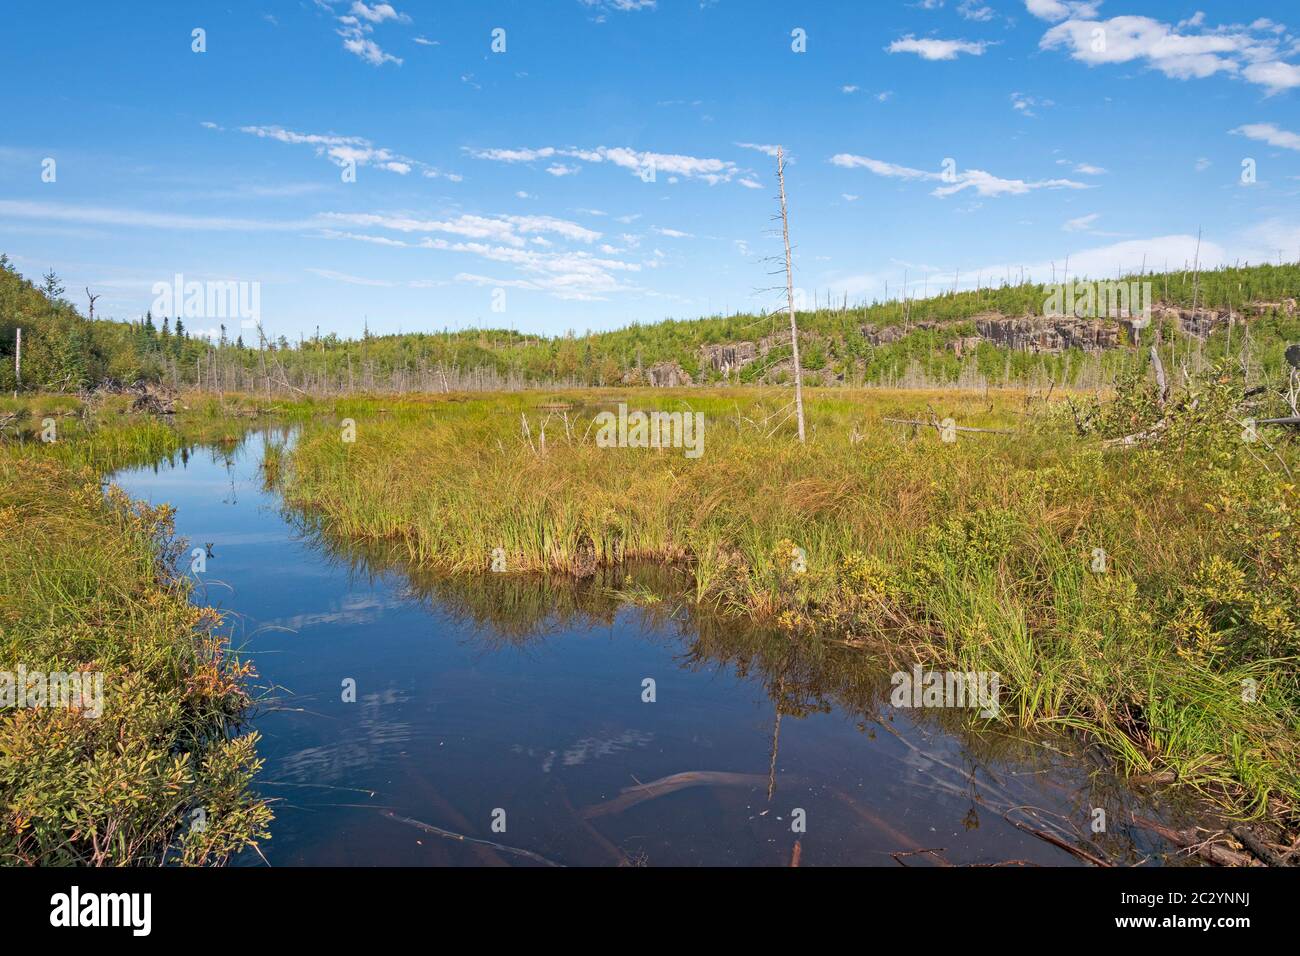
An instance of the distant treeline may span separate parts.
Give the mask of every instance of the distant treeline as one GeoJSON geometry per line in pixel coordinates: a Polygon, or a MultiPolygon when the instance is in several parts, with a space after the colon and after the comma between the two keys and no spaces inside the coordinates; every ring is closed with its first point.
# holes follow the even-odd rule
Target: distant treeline
{"type": "MultiPolygon", "coordinates": [[[[0,389],[76,390],[110,379],[128,384],[140,381],[246,390],[336,391],[345,389],[448,390],[467,388],[516,388],[541,385],[600,386],[649,382],[648,369],[673,363],[700,385],[723,378],[701,353],[704,346],[766,341],[760,359],[731,375],[738,384],[789,379],[781,364],[789,357],[788,320],[783,313],[730,315],[632,325],[615,331],[547,337],[497,329],[373,335],[367,329],[358,340],[318,334],[295,341],[265,338],[257,331],[221,325],[218,341],[192,336],[182,318],[148,315],[136,322],[89,320],[69,301],[59,277],[50,271],[38,286],[19,274],[6,256],[0,254],[0,389]],[[23,328],[22,382],[15,381],[14,353],[17,328],[23,328]]],[[[866,384],[922,384],[1053,381],[1091,385],[1123,371],[1138,358],[1131,349],[1090,357],[1078,352],[1039,354],[1000,348],[986,342],[958,354],[948,343],[975,333],[974,318],[984,313],[1020,316],[1041,314],[1051,289],[1042,283],[1003,284],[974,290],[937,292],[919,299],[821,307],[799,313],[802,364],[814,380],[866,384]],[[873,345],[861,329],[905,324],[910,331],[888,344],[873,345]]],[[[1122,276],[1123,281],[1151,281],[1153,299],[1167,306],[1250,315],[1249,359],[1266,371],[1279,367],[1286,344],[1300,340],[1300,319],[1283,304],[1300,294],[1300,263],[1122,276]]],[[[1193,346],[1166,335],[1166,345],[1177,360],[1180,347],[1198,363],[1246,344],[1239,330],[1231,343],[1223,332],[1193,346]]],[[[222,320],[203,318],[209,327],[222,320]]]]}

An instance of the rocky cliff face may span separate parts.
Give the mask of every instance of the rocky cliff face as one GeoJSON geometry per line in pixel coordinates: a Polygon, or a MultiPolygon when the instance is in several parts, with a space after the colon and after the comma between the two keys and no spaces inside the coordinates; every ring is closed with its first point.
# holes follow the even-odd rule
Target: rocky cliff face
{"type": "Polygon", "coordinates": [[[1119,325],[1099,321],[1063,317],[1033,317],[1011,318],[986,316],[977,318],[975,325],[981,339],[994,345],[1018,351],[1039,352],[1060,352],[1074,347],[1087,352],[1097,352],[1118,347],[1122,342],[1119,325]]]}
{"type": "Polygon", "coordinates": [[[931,330],[938,327],[938,323],[930,322],[917,322],[908,326],[894,325],[879,327],[872,325],[865,325],[861,327],[861,332],[865,339],[873,346],[887,345],[900,340],[915,331],[931,330]]]}
{"type": "Polygon", "coordinates": [[[727,345],[706,345],[701,348],[701,358],[716,371],[726,377],[750,364],[759,357],[758,345],[753,342],[740,342],[727,345]]]}
{"type": "MultiPolygon", "coordinates": [[[[993,312],[973,316],[976,334],[950,338],[946,347],[960,357],[971,355],[984,342],[1008,350],[1036,353],[1058,353],[1073,349],[1095,354],[1131,345],[1148,323],[1125,314],[1102,319],[1084,319],[1063,315],[1009,317],[993,312]]],[[[766,335],[758,340],[701,346],[699,353],[701,367],[711,368],[725,381],[735,381],[739,372],[754,363],[766,359],[772,349],[789,345],[788,331],[766,335]]],[[[1230,314],[1207,309],[1189,310],[1156,305],[1152,310],[1152,322],[1172,325],[1183,334],[1203,338],[1228,324],[1230,314]]],[[[964,323],[921,321],[906,325],[861,325],[859,332],[870,345],[878,347],[900,341],[915,332],[949,329],[964,323]]],[[[626,384],[642,383],[663,387],[694,384],[692,377],[675,362],[661,364],[623,377],[626,384]]],[[[1275,311],[1288,315],[1297,314],[1297,300],[1291,298],[1280,303],[1250,303],[1231,317],[1238,323],[1275,311]]],[[[769,381],[792,374],[792,363],[787,359],[764,367],[762,379],[769,381]]],[[[816,372],[805,369],[805,381],[832,384],[839,378],[829,368],[816,372]]]]}
{"type": "Polygon", "coordinates": [[[694,385],[693,377],[676,362],[663,362],[641,370],[634,369],[623,375],[622,382],[626,385],[646,384],[652,387],[681,387],[694,385]]]}

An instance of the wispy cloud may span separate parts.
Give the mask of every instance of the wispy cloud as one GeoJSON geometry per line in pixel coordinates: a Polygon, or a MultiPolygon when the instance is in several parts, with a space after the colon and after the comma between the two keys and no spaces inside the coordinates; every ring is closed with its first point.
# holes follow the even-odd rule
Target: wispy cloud
{"type": "Polygon", "coordinates": [[[1064,50],[1071,58],[1093,67],[1111,64],[1141,63],[1173,79],[1184,80],[1205,78],[1221,74],[1240,78],[1263,87],[1271,95],[1300,86],[1300,67],[1283,59],[1296,52],[1293,42],[1288,48],[1271,21],[1260,19],[1247,26],[1206,27],[1203,13],[1174,25],[1144,16],[1119,16],[1104,20],[1094,20],[1096,4],[1071,4],[1027,0],[1030,12],[1051,20],[1069,17],[1051,28],[1039,41],[1041,50],[1064,50]]]}
{"type": "Polygon", "coordinates": [[[440,232],[475,239],[486,239],[519,247],[524,246],[527,236],[544,233],[554,234],[569,240],[590,243],[600,238],[601,234],[573,222],[548,216],[485,216],[466,214],[446,219],[425,219],[408,216],[370,213],[331,213],[321,214],[325,220],[359,226],[376,227],[404,233],[421,233],[440,232]]]}
{"type": "Polygon", "coordinates": [[[958,14],[965,19],[977,22],[991,22],[996,16],[996,11],[978,0],[962,0],[957,9],[958,14]]]}
{"type": "Polygon", "coordinates": [[[378,66],[390,63],[400,66],[403,62],[401,58],[384,51],[373,38],[375,26],[389,22],[408,24],[412,22],[409,16],[396,10],[391,4],[385,3],[368,4],[359,0],[354,0],[344,13],[339,13],[334,4],[334,0],[316,0],[317,5],[334,16],[337,24],[335,32],[343,39],[343,48],[371,65],[378,66]]]}
{"type": "Polygon", "coordinates": [[[757,151],[774,158],[777,156],[779,145],[771,144],[761,144],[742,142],[735,143],[736,147],[757,151]]]}
{"type": "Polygon", "coordinates": [[[1292,150],[1300,151],[1300,134],[1282,129],[1271,123],[1258,123],[1244,125],[1233,129],[1231,133],[1266,143],[1272,146],[1292,150]]]}
{"type": "MultiPolygon", "coordinates": [[[[325,157],[342,168],[354,163],[357,167],[372,167],[403,175],[418,170],[425,178],[444,178],[453,182],[460,182],[464,178],[458,174],[445,172],[429,164],[375,145],[368,139],[356,136],[341,136],[333,133],[317,134],[296,132],[277,125],[267,126],[242,126],[238,131],[258,137],[294,145],[306,145],[312,147],[316,155],[325,157]]],[[[206,123],[209,128],[220,128],[206,123]]]]}
{"type": "Polygon", "coordinates": [[[1056,160],[1058,166],[1069,167],[1074,171],[1082,175],[1099,176],[1107,174],[1107,169],[1087,162],[1078,162],[1068,159],[1063,158],[1056,160]]]}
{"type": "Polygon", "coordinates": [[[548,235],[560,242],[577,242],[590,247],[602,234],[569,221],[546,216],[497,216],[461,215],[440,220],[381,213],[325,213],[319,221],[344,228],[323,230],[321,237],[467,255],[519,271],[514,277],[465,272],[456,275],[456,282],[538,291],[559,299],[599,302],[612,294],[636,289],[625,277],[640,272],[644,264],[613,257],[619,250],[602,243],[599,256],[584,249],[554,249],[548,235]],[[354,229],[396,233],[397,237],[358,231],[354,229]]]}
{"type": "Polygon", "coordinates": [[[926,171],[853,154],[841,153],[830,158],[833,165],[849,169],[862,168],[882,177],[916,181],[925,181],[941,183],[932,190],[931,195],[942,198],[970,189],[981,197],[992,198],[1008,195],[1021,195],[1042,189],[1087,189],[1089,185],[1066,179],[1049,179],[1032,181],[1002,178],[978,169],[954,170],[950,173],[926,171]]]}
{"type": "Polygon", "coordinates": [[[973,41],[949,39],[916,38],[909,34],[893,42],[886,48],[889,53],[913,53],[928,61],[955,60],[961,54],[982,56],[990,44],[985,41],[973,41]]]}
{"type": "Polygon", "coordinates": [[[1054,22],[1074,17],[1095,18],[1103,0],[1025,0],[1025,5],[1029,13],[1038,18],[1054,22]]]}
{"type": "Polygon", "coordinates": [[[388,20],[410,23],[410,17],[404,14],[399,13],[390,4],[382,3],[368,5],[360,0],[355,0],[349,10],[350,14],[358,17],[372,24],[382,23],[388,20]]]}
{"type": "MultiPolygon", "coordinates": [[[[733,162],[719,159],[636,150],[625,147],[610,148],[602,146],[591,149],[547,146],[538,148],[498,148],[480,149],[465,147],[467,153],[477,159],[509,163],[525,163],[557,158],[564,158],[578,163],[597,164],[608,163],[643,177],[653,175],[656,179],[661,175],[668,177],[669,182],[685,179],[699,180],[712,185],[731,181],[743,171],[733,162]]],[[[564,172],[555,171],[552,175],[565,175],[578,171],[567,164],[557,163],[546,171],[550,172],[563,166],[564,172]]]]}
{"type": "Polygon", "coordinates": [[[1038,108],[1051,108],[1056,104],[1050,99],[1040,98],[1015,91],[1010,97],[1013,109],[1028,117],[1036,117],[1038,108]]]}
{"type": "Polygon", "coordinates": [[[630,12],[644,10],[653,10],[657,8],[657,0],[578,0],[583,6],[603,11],[630,12]]]}

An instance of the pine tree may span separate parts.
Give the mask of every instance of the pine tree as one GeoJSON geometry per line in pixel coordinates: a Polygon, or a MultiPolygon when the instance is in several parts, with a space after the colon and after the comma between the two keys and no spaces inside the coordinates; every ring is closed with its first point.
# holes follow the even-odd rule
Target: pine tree
{"type": "Polygon", "coordinates": [[[44,275],[41,291],[52,303],[57,300],[63,295],[65,288],[55,272],[52,268],[44,275]]]}

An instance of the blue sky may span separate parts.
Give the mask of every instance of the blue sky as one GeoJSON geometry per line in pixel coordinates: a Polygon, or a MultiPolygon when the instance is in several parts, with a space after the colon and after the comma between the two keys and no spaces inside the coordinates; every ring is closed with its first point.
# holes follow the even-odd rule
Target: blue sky
{"type": "Polygon", "coordinates": [[[149,309],[160,280],[257,282],[267,334],[390,332],[480,326],[557,333],[779,305],[766,256],[777,255],[774,144],[785,144],[798,284],[805,298],[898,296],[905,277],[916,293],[1061,270],[1111,276],[1117,267],[1179,265],[1193,256],[1200,228],[1204,263],[1300,257],[1300,11],[1292,0],[1180,3],[1167,0],[940,0],[794,3],[763,0],[509,0],[369,3],[353,1],[109,4],[13,1],[7,5],[0,54],[6,101],[0,140],[0,247],[32,278],[53,266],[83,309],[85,285],[102,295],[96,312],[125,320],[149,309]],[[194,29],[203,29],[206,50],[195,53],[194,29]]]}

